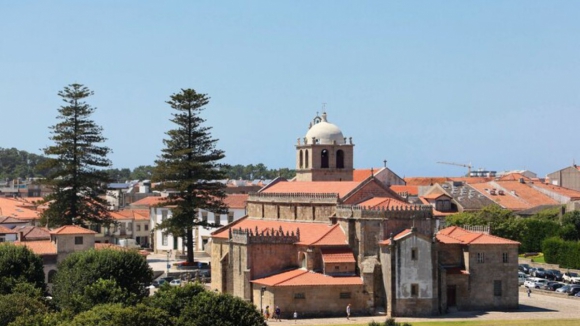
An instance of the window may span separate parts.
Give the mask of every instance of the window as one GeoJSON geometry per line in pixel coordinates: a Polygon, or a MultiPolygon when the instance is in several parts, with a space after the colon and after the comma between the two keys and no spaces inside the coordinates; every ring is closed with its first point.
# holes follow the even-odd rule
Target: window
{"type": "Polygon", "coordinates": [[[494,280],[493,287],[494,285],[494,296],[502,296],[502,284],[501,280],[494,280]]]}
{"type": "Polygon", "coordinates": [[[133,224],[132,222],[128,222],[127,224],[127,228],[130,232],[132,230],[133,224]]]}
{"type": "Polygon", "coordinates": [[[149,225],[147,224],[144,225],[144,230],[147,231],[148,231],[149,227],[149,225]]]}
{"type": "Polygon", "coordinates": [[[140,224],[136,224],[136,230],[137,232],[141,231],[141,225],[140,224]]]}
{"type": "Polygon", "coordinates": [[[78,236],[76,237],[75,238],[75,245],[82,245],[83,243],[83,238],[82,236],[78,236]]]}
{"type": "Polygon", "coordinates": [[[0,243],[3,242],[5,242],[5,238],[4,237],[0,237],[0,243]]]}
{"type": "Polygon", "coordinates": [[[411,251],[411,260],[418,260],[418,249],[416,248],[412,248],[411,251]]]}
{"type": "Polygon", "coordinates": [[[168,238],[167,234],[162,234],[162,244],[163,246],[167,246],[168,244],[168,238]]]}
{"type": "Polygon", "coordinates": [[[305,294],[303,293],[295,293],[294,295],[294,299],[305,299],[305,294]]]}
{"type": "Polygon", "coordinates": [[[485,259],[484,257],[484,253],[477,253],[477,262],[480,263],[484,263],[485,259]]]}
{"type": "Polygon", "coordinates": [[[202,213],[202,219],[203,223],[207,223],[208,219],[208,213],[204,211],[202,213]]]}
{"type": "Polygon", "coordinates": [[[168,211],[166,210],[162,210],[162,221],[165,221],[167,219],[168,215],[168,211]]]}
{"type": "Polygon", "coordinates": [[[419,287],[418,289],[418,284],[411,284],[411,296],[414,297],[418,297],[419,287]]]}
{"type": "Polygon", "coordinates": [[[341,292],[339,298],[342,299],[350,299],[351,297],[351,292],[341,292]]]}
{"type": "Polygon", "coordinates": [[[232,212],[228,212],[227,219],[228,223],[232,223],[234,220],[234,213],[232,212]]]}
{"type": "Polygon", "coordinates": [[[308,168],[309,166],[309,152],[307,149],[305,152],[305,168],[308,168]]]}
{"type": "Polygon", "coordinates": [[[340,266],[336,265],[334,267],[335,270],[339,270],[340,268],[340,266]]]}
{"type": "Polygon", "coordinates": [[[299,155],[299,168],[302,169],[303,167],[303,152],[304,151],[300,150],[299,155]]]}
{"type": "Polygon", "coordinates": [[[342,150],[338,150],[336,154],[336,168],[342,169],[343,167],[344,169],[344,153],[342,150]]]}
{"type": "Polygon", "coordinates": [[[321,151],[321,168],[329,168],[329,159],[328,150],[325,149],[321,151]]]}
{"type": "Polygon", "coordinates": [[[508,253],[502,253],[502,259],[503,263],[508,263],[508,253]]]}
{"type": "Polygon", "coordinates": [[[214,213],[214,223],[216,227],[219,227],[221,224],[221,216],[218,214],[214,213]]]}

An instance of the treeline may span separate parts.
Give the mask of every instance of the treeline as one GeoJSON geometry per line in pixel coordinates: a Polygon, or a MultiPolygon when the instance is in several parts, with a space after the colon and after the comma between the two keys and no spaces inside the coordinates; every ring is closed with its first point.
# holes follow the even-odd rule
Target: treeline
{"type": "MultiPolygon", "coordinates": [[[[47,176],[49,171],[38,169],[38,166],[48,158],[45,156],[31,153],[13,148],[0,148],[0,180],[12,180],[18,178],[24,179],[31,178],[43,178],[47,176]]],[[[228,178],[233,179],[253,180],[256,179],[273,179],[279,176],[288,179],[295,177],[295,170],[286,168],[278,169],[270,169],[260,162],[259,164],[239,165],[222,165],[221,169],[225,171],[228,178]]],[[[105,170],[112,182],[124,182],[128,180],[147,180],[151,179],[154,167],[150,165],[142,165],[133,169],[125,168],[111,168],[105,170]]]]}
{"type": "Polygon", "coordinates": [[[488,206],[480,211],[471,213],[460,213],[446,218],[447,225],[490,225],[491,230],[491,234],[501,237],[517,241],[521,243],[520,252],[540,252],[544,251],[543,244],[544,240],[553,237],[562,241],[571,241],[577,243],[580,239],[580,212],[574,211],[562,214],[560,207],[544,210],[530,217],[521,217],[508,210],[500,208],[496,206],[488,206]]]}
{"type": "Polygon", "coordinates": [[[580,241],[566,241],[558,237],[552,237],[544,240],[542,245],[545,262],[552,264],[557,264],[565,268],[580,269],[580,241]]]}

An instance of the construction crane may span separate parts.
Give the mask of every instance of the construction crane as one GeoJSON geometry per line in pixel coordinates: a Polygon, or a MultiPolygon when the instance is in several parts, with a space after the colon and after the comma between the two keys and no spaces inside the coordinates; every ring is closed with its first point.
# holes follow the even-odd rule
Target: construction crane
{"type": "Polygon", "coordinates": [[[471,163],[467,164],[456,163],[452,162],[438,162],[436,163],[443,164],[452,165],[464,167],[468,168],[468,175],[466,176],[470,177],[471,175],[471,171],[472,167],[471,163]]]}

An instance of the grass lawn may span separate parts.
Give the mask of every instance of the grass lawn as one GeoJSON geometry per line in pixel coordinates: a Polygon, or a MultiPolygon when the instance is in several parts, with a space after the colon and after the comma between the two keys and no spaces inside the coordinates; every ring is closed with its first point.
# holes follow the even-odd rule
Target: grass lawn
{"type": "MultiPolygon", "coordinates": [[[[576,326],[580,324],[580,320],[576,319],[564,319],[562,320],[506,320],[508,321],[500,320],[460,321],[452,322],[454,321],[420,322],[415,322],[409,323],[413,326],[448,326],[446,325],[455,326],[496,326],[500,325],[502,326],[506,325],[511,326],[511,325],[522,326],[576,326]]],[[[334,325],[335,326],[351,326],[355,325],[359,326],[368,325],[368,323],[350,323],[346,324],[334,325]]],[[[328,326],[326,325],[312,325],[315,326],[328,326]]],[[[398,322],[402,324],[399,320],[398,322]]]]}

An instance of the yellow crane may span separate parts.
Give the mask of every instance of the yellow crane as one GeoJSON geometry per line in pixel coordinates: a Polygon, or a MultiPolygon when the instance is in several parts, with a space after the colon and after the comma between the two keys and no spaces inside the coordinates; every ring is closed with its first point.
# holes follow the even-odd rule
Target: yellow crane
{"type": "Polygon", "coordinates": [[[471,163],[467,164],[456,163],[452,162],[440,162],[442,161],[436,163],[443,164],[452,165],[464,167],[468,168],[468,175],[466,176],[470,177],[471,175],[471,171],[472,167],[471,163]]]}

